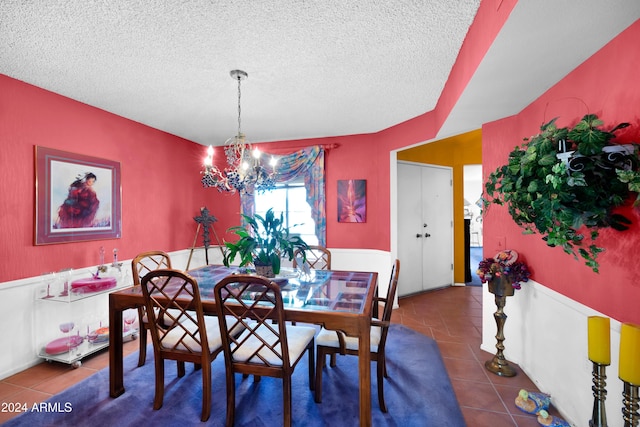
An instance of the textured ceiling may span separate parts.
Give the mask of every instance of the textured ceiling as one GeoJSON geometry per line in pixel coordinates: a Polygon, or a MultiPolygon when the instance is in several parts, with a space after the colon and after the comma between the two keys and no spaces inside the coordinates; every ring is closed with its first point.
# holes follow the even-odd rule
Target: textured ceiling
{"type": "MultiPolygon", "coordinates": [[[[0,0],[0,73],[202,144],[220,145],[237,131],[237,85],[228,72],[239,67],[250,75],[242,84],[242,129],[253,142],[376,132],[434,109],[481,0],[355,0],[272,0],[250,1],[216,0],[50,0],[44,1],[0,0]]],[[[484,122],[515,113],[640,16],[639,0],[521,0],[440,132],[445,136],[475,129],[484,122]],[[539,60],[550,55],[551,61],[539,60]]],[[[484,0],[499,8],[502,1],[484,0]]]]}
{"type": "Polygon", "coordinates": [[[179,1],[139,0],[59,0],[33,1],[1,0],[0,5],[0,72],[15,78],[203,144],[220,144],[237,131],[237,85],[228,72],[239,67],[250,75],[242,84],[242,128],[252,141],[262,141],[374,132],[433,109],[479,4],[479,0],[465,0],[452,7],[450,0],[425,1],[421,0],[392,1],[382,0],[262,0],[258,1],[208,0],[179,1]]]}

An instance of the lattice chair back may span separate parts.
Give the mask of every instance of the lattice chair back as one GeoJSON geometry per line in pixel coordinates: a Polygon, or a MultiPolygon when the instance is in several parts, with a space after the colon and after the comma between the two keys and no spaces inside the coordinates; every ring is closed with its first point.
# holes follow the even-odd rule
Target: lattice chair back
{"type": "Polygon", "coordinates": [[[288,352],[288,345],[282,296],[278,285],[263,277],[250,275],[236,275],[225,278],[215,287],[216,305],[221,308],[223,314],[235,320],[221,324],[221,332],[223,340],[229,340],[228,344],[230,361],[235,364],[240,364],[244,363],[262,365],[267,369],[290,371],[291,365],[288,352]],[[245,332],[239,337],[235,337],[228,332],[240,326],[246,328],[245,332]]]}
{"type": "Polygon", "coordinates": [[[140,285],[142,276],[143,277],[148,273],[160,269],[172,269],[170,258],[168,254],[162,251],[148,251],[138,254],[132,261],[132,272],[134,283],[134,285],[140,285]]]}
{"type": "Polygon", "coordinates": [[[217,317],[204,316],[198,285],[195,279],[182,271],[167,269],[159,269],[147,273],[142,279],[141,285],[149,320],[149,326],[153,342],[155,370],[155,386],[154,409],[162,408],[164,389],[164,359],[176,360],[178,364],[178,377],[185,376],[184,362],[191,362],[201,368],[202,380],[202,412],[201,421],[207,421],[210,415],[212,393],[211,386],[211,363],[222,349],[217,317]]]}
{"type": "MultiPolygon", "coordinates": [[[[392,267],[386,298],[379,298],[381,297],[374,298],[374,304],[379,304],[381,301],[384,305],[381,321],[381,324],[377,325],[381,327],[381,335],[379,347],[384,348],[391,320],[393,306],[397,289],[400,270],[400,261],[396,259],[392,267]]],[[[374,320],[372,324],[374,326],[378,323],[374,320]]]]}
{"type": "Polygon", "coordinates": [[[233,425],[235,409],[235,373],[249,375],[282,378],[283,384],[283,426],[290,426],[292,401],[291,390],[291,377],[296,365],[307,351],[309,366],[309,389],[314,389],[314,344],[315,328],[311,327],[289,325],[285,320],[284,306],[279,286],[268,279],[260,276],[244,275],[232,275],[223,279],[215,286],[214,290],[225,357],[227,394],[227,426],[233,425]],[[237,328],[246,328],[239,336],[232,333],[237,328]],[[226,321],[220,321],[224,317],[226,321]]]}
{"type": "Polygon", "coordinates": [[[199,355],[210,346],[207,339],[205,321],[198,286],[194,278],[183,272],[177,270],[161,269],[147,273],[142,280],[142,290],[145,297],[149,320],[149,325],[154,345],[161,353],[168,352],[181,352],[196,355],[194,362],[199,363],[199,355]]]}
{"type": "MultiPolygon", "coordinates": [[[[326,248],[322,246],[311,246],[310,244],[309,249],[305,250],[306,261],[309,267],[316,270],[331,270],[331,252],[326,248]]],[[[294,253],[293,268],[298,268],[298,260],[301,259],[302,252],[299,248],[294,253]]]]}
{"type": "MultiPolygon", "coordinates": [[[[132,261],[131,267],[134,287],[141,285],[141,278],[145,276],[149,272],[164,268],[171,269],[171,261],[169,255],[163,251],[156,250],[139,253],[132,261]]],[[[138,310],[140,330],[139,355],[138,366],[144,366],[146,359],[148,321],[145,307],[139,307],[138,310]]]]}

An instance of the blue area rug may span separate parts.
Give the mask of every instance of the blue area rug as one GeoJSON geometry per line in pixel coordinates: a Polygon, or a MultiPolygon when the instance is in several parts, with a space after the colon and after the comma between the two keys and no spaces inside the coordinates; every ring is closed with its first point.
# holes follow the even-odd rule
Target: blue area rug
{"type": "MultiPolygon", "coordinates": [[[[119,426],[184,426],[201,424],[201,373],[188,368],[185,377],[177,379],[175,362],[166,362],[164,406],[159,410],[153,411],[154,382],[153,351],[149,349],[147,362],[143,367],[137,368],[137,353],[127,356],[124,361],[125,394],[115,399],[108,397],[108,367],[48,400],[49,412],[27,412],[9,421],[4,426],[119,426]]],[[[429,427],[464,427],[465,423],[435,341],[400,325],[392,325],[387,345],[388,371],[390,376],[385,383],[385,398],[389,412],[385,414],[380,411],[377,400],[375,366],[372,362],[372,426],[429,427]]],[[[323,403],[316,404],[308,387],[307,362],[306,357],[299,362],[293,377],[293,425],[298,426],[358,426],[358,374],[357,358],[352,356],[339,356],[336,368],[327,367],[323,373],[323,403]]],[[[236,426],[269,427],[282,425],[282,391],[281,380],[265,377],[255,384],[252,377],[245,379],[236,375],[236,426]]],[[[212,364],[212,383],[213,393],[211,417],[206,425],[224,426],[226,402],[223,358],[221,354],[212,364]]]]}

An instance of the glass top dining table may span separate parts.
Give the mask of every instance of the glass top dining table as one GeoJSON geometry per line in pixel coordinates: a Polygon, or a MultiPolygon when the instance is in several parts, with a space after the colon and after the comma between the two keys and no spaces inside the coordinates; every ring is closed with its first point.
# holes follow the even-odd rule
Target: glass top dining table
{"type": "MultiPolygon", "coordinates": [[[[370,348],[371,317],[375,314],[372,302],[377,289],[377,273],[348,271],[320,270],[303,273],[283,268],[280,275],[272,280],[280,285],[284,304],[286,320],[321,325],[330,330],[339,330],[350,336],[357,337],[359,341],[359,348],[370,348]]],[[[115,398],[125,393],[123,365],[123,321],[122,314],[124,310],[144,305],[144,301],[141,288],[137,286],[109,293],[109,332],[110,396],[115,398]]],[[[216,315],[217,311],[213,291],[214,286],[224,277],[240,272],[238,267],[227,267],[219,265],[207,265],[187,272],[197,280],[204,312],[210,315],[216,315]]],[[[370,352],[366,351],[359,354],[359,404],[360,426],[371,426],[371,393],[370,352]]]]}

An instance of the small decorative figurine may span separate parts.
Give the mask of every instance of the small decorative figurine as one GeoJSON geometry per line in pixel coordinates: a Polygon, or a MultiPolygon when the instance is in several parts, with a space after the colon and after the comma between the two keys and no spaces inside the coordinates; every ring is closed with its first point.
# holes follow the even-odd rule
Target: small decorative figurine
{"type": "Polygon", "coordinates": [[[521,388],[515,400],[516,406],[521,410],[529,414],[537,414],[539,411],[548,409],[550,404],[550,396],[543,393],[529,392],[521,388]]]}
{"type": "Polygon", "coordinates": [[[119,272],[120,271],[121,271],[122,262],[118,262],[118,250],[119,249],[115,248],[113,250],[113,260],[112,267],[117,268],[119,272]]]}
{"type": "Polygon", "coordinates": [[[100,264],[99,264],[97,272],[94,274],[94,278],[98,278],[100,273],[100,272],[104,273],[107,271],[107,267],[104,262],[105,251],[103,246],[101,246],[99,250],[100,256],[100,264]]]}
{"type": "Polygon", "coordinates": [[[547,426],[554,427],[571,427],[569,423],[557,417],[551,415],[545,410],[540,410],[538,413],[537,420],[540,425],[547,427],[547,426]]]}

